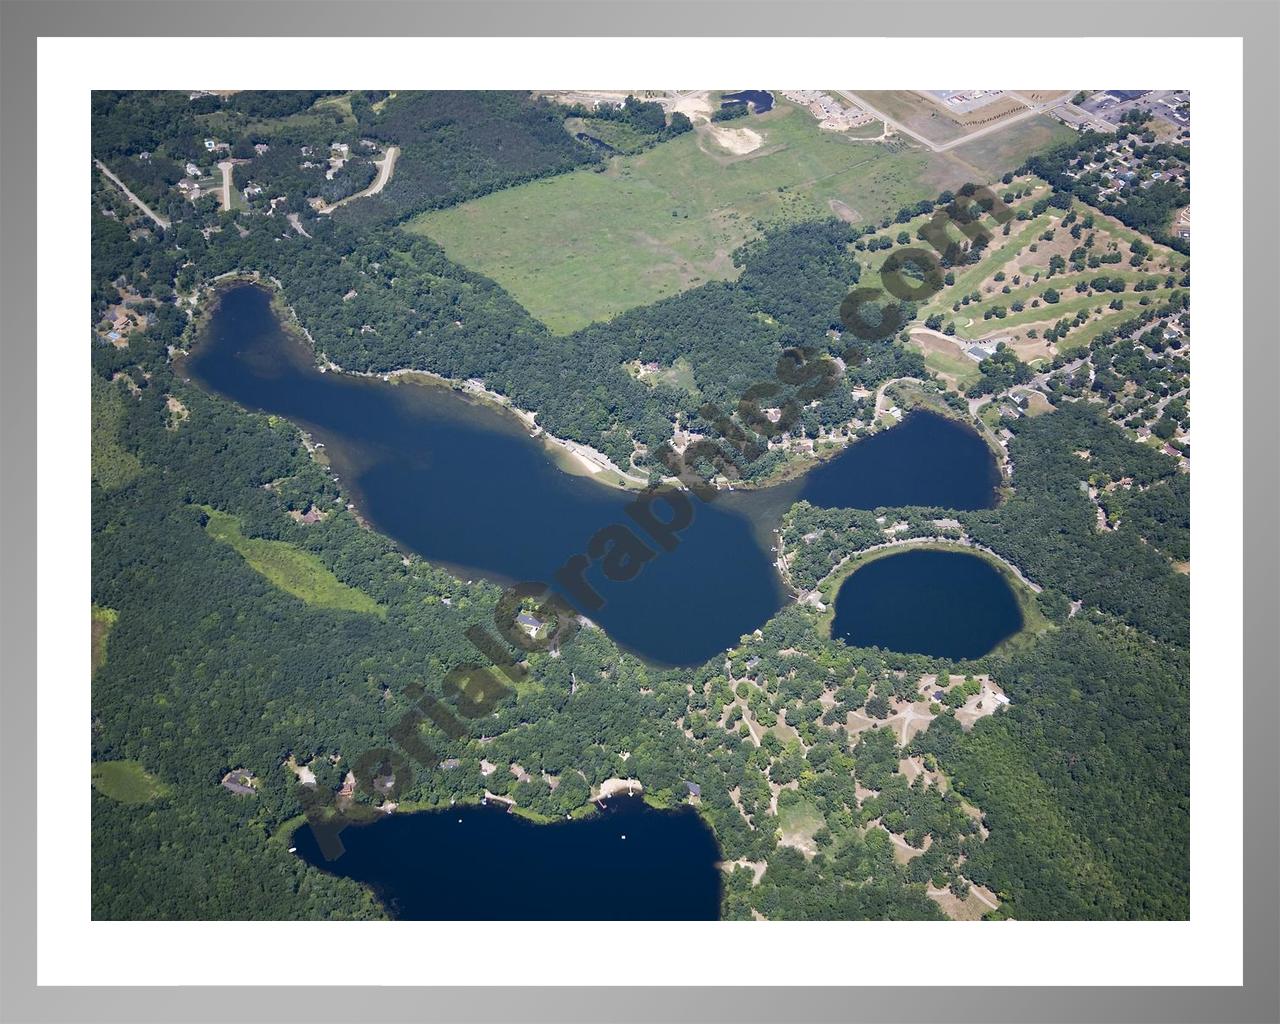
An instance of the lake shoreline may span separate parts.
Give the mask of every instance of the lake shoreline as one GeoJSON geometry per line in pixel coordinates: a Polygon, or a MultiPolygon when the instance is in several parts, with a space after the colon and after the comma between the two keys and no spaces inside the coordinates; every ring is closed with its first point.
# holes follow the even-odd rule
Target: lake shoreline
{"type": "Polygon", "coordinates": [[[1018,642],[1022,636],[1041,633],[1051,626],[1035,602],[1043,588],[1025,576],[1019,567],[994,551],[965,537],[957,538],[936,536],[889,541],[866,548],[845,557],[813,589],[798,596],[795,602],[812,604],[815,599],[821,599],[823,606],[816,626],[820,634],[831,639],[835,636],[836,600],[843,585],[859,570],[876,561],[913,551],[934,551],[961,554],[980,559],[993,567],[1004,577],[1017,601],[1023,620],[1019,629],[996,645],[985,657],[1018,642]]]}
{"type": "Polygon", "coordinates": [[[831,446],[805,481],[733,493],[709,490],[680,529],[680,559],[661,557],[626,529],[633,503],[623,488],[593,488],[585,474],[566,474],[530,436],[537,422],[476,380],[464,386],[424,371],[332,373],[279,294],[251,275],[237,274],[218,281],[192,329],[198,336],[183,367],[207,390],[296,426],[312,459],[327,467],[358,523],[387,537],[395,546],[468,582],[478,576],[502,586],[521,580],[555,580],[580,594],[579,610],[602,628],[617,646],[653,666],[666,668],[699,666],[775,615],[796,596],[785,564],[779,560],[779,522],[797,499],[827,508],[940,507],[989,508],[997,475],[989,450],[970,426],[921,410],[865,439],[866,445],[831,446]],[[603,538],[627,538],[644,570],[610,576],[605,568],[603,538]],[[592,575],[592,584],[574,583],[574,572],[592,575]],[[441,502],[441,492],[460,499],[441,502]],[[420,386],[397,392],[404,382],[420,386]]]}
{"type": "Polygon", "coordinates": [[[713,920],[720,919],[724,853],[709,821],[692,806],[657,809],[638,795],[613,801],[603,812],[592,803],[589,816],[536,820],[470,799],[426,810],[387,814],[342,831],[343,855],[326,861],[306,820],[290,819],[277,834],[277,842],[311,868],[354,881],[372,893],[388,918],[406,920],[713,920]],[[495,883],[506,876],[515,862],[538,884],[514,889],[495,883]],[[613,884],[619,876],[629,879],[626,887],[613,884]],[[611,893],[611,900],[601,900],[602,889],[611,893]]]}
{"type": "MultiPolygon", "coordinates": [[[[228,271],[199,287],[189,298],[192,307],[189,344],[179,353],[189,355],[225,292],[244,283],[266,289],[283,328],[299,337],[311,351],[314,364],[322,373],[330,372],[351,377],[447,388],[457,394],[513,417],[530,438],[538,441],[561,471],[628,494],[646,490],[651,482],[617,465],[604,453],[591,445],[555,435],[536,422],[537,413],[517,406],[511,398],[488,387],[482,379],[459,380],[426,369],[403,367],[382,371],[347,370],[322,351],[286,297],[283,283],[258,271],[228,271]]],[[[732,480],[719,476],[705,482],[719,494],[762,491],[797,481],[861,442],[895,428],[898,424],[883,426],[875,419],[869,427],[855,427],[853,419],[835,426],[827,437],[814,439],[808,451],[784,446],[785,461],[760,481],[732,480]]],[[[985,440],[996,458],[1001,477],[1000,498],[1004,498],[1007,485],[1007,453],[982,429],[943,403],[921,401],[918,407],[970,428],[985,440]]],[[[678,477],[664,475],[660,485],[689,489],[678,477]]],[[[900,377],[881,386],[902,382],[900,377]]]]}

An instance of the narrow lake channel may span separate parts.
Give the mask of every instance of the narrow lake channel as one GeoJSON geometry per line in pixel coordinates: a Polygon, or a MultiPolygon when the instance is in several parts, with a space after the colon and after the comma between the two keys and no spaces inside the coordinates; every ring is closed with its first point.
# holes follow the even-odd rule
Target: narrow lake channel
{"type": "MultiPolygon", "coordinates": [[[[319,371],[309,347],[281,327],[263,287],[247,284],[226,289],[186,367],[204,387],[253,409],[286,417],[323,443],[335,473],[369,522],[406,549],[467,577],[478,574],[504,583],[529,580],[553,583],[555,572],[603,526],[629,522],[624,510],[635,496],[565,472],[514,416],[444,387],[319,371]]],[[[694,517],[674,551],[660,553],[631,581],[612,582],[594,565],[585,577],[606,601],[602,609],[582,610],[622,646],[659,665],[701,664],[768,620],[787,598],[768,549],[782,513],[798,499],[826,507],[872,508],[908,504],[967,509],[993,506],[999,477],[991,451],[973,429],[932,413],[915,412],[899,426],[857,443],[803,477],[775,487],[724,494],[711,503],[694,500],[694,517]]]]}

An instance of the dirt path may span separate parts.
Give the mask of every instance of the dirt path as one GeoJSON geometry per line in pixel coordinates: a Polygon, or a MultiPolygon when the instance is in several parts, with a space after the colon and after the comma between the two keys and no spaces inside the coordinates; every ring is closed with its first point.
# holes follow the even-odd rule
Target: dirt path
{"type": "Polygon", "coordinates": [[[119,188],[130,202],[137,207],[160,227],[166,229],[171,226],[171,222],[167,219],[160,216],[152,210],[140,199],[112,172],[99,160],[95,158],[94,162],[101,172],[119,188]]]}
{"type": "Polygon", "coordinates": [[[905,377],[901,377],[888,380],[881,384],[875,394],[874,418],[878,421],[883,412],[882,405],[886,396],[886,391],[890,386],[907,381],[917,381],[919,378],[905,377]]]}
{"type": "Polygon", "coordinates": [[[318,208],[318,212],[322,214],[329,214],[339,207],[355,200],[380,193],[392,177],[396,161],[400,153],[399,147],[390,145],[381,161],[374,161],[379,170],[378,175],[374,182],[364,190],[347,197],[333,204],[323,205],[318,208]]]}
{"type": "Polygon", "coordinates": [[[221,170],[223,183],[222,188],[223,196],[222,211],[231,211],[231,197],[233,185],[232,180],[232,171],[234,164],[229,160],[218,163],[217,167],[221,170]]]}
{"type": "Polygon", "coordinates": [[[900,746],[905,748],[918,733],[926,730],[932,722],[934,717],[929,711],[919,709],[915,703],[910,703],[896,715],[887,721],[892,722],[900,722],[902,727],[900,746]],[[913,725],[918,725],[921,727],[913,730],[913,725]]]}

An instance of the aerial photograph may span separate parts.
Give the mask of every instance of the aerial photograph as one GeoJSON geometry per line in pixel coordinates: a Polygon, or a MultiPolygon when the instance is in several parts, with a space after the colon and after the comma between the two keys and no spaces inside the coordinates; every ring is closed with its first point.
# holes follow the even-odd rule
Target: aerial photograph
{"type": "Polygon", "coordinates": [[[91,907],[94,920],[741,921],[1189,920],[1190,914],[1190,94],[1189,90],[622,89],[545,91],[93,91],[91,214],[91,907]]]}

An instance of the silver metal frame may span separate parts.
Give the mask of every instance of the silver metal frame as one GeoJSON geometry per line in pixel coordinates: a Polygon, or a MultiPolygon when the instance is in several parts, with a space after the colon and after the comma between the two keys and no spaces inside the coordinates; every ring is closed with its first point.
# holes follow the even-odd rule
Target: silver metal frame
{"type": "Polygon", "coordinates": [[[308,1019],[602,1021],[768,1020],[1019,1021],[1275,1021],[1280,1019],[1280,912],[1277,895],[1280,788],[1275,752],[1280,713],[1276,624],[1279,620],[1277,539],[1280,352],[1276,343],[1274,291],[1280,272],[1277,257],[1277,127],[1280,123],[1280,9],[1273,0],[1082,0],[1074,4],[895,0],[869,3],[792,2],[781,19],[779,4],[682,0],[678,6],[664,2],[439,2],[399,0],[205,0],[201,3],[154,3],[143,0],[0,1],[0,247],[3,318],[0,322],[0,566],[3,685],[0,691],[0,791],[4,813],[0,836],[0,1015],[4,1020],[197,1021],[308,1019]],[[29,778],[35,753],[36,567],[35,339],[36,39],[41,36],[434,36],[807,35],[815,25],[838,36],[1223,36],[1244,38],[1245,208],[1245,562],[1245,737],[1244,986],[1239,988],[918,988],[904,1002],[901,987],[733,988],[372,988],[362,987],[36,988],[35,981],[35,790],[29,778]]]}

